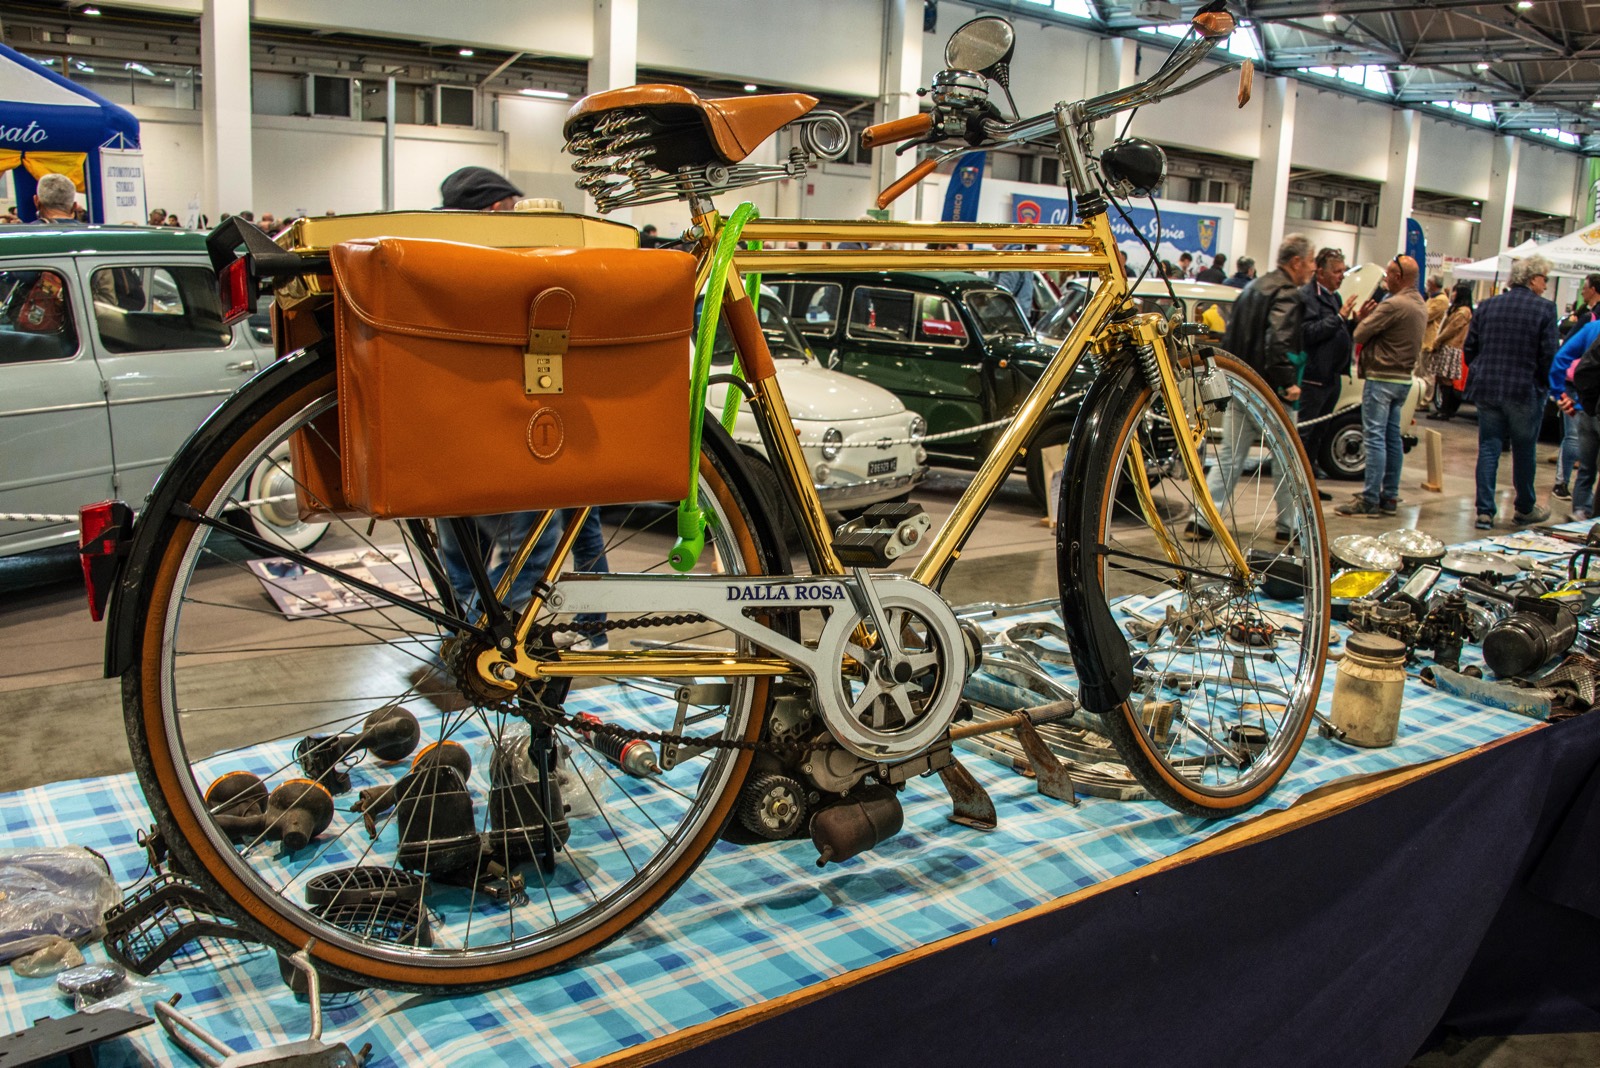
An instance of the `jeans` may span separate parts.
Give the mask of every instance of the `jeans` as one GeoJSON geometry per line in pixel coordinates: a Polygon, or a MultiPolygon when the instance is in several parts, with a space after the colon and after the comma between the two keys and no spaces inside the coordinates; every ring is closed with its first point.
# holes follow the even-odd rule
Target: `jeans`
{"type": "Polygon", "coordinates": [[[1580,412],[1577,417],[1577,446],[1575,462],[1575,475],[1571,487],[1571,508],[1574,514],[1585,513],[1592,517],[1597,470],[1597,459],[1600,455],[1600,422],[1588,414],[1580,412]]]}
{"type": "Polygon", "coordinates": [[[1364,384],[1361,407],[1365,456],[1365,484],[1362,496],[1369,505],[1397,501],[1404,454],[1401,436],[1401,414],[1411,388],[1410,383],[1388,382],[1369,379],[1364,384]]]}
{"type": "Polygon", "coordinates": [[[1524,514],[1531,511],[1538,502],[1534,484],[1536,468],[1536,444],[1544,400],[1544,392],[1531,392],[1524,398],[1477,402],[1479,435],[1479,446],[1476,470],[1476,514],[1492,515],[1496,512],[1495,494],[1500,455],[1505,442],[1511,442],[1515,512],[1524,514]]]}
{"type": "MultiPolygon", "coordinates": [[[[491,584],[496,586],[523,539],[544,513],[535,511],[468,518],[477,544],[472,548],[485,562],[491,584]]],[[[540,578],[573,514],[572,509],[561,509],[546,528],[512,586],[509,603],[517,611],[530,599],[535,582],[540,578]]],[[[478,600],[462,548],[456,542],[449,523],[442,520],[436,523],[444,565],[452,588],[464,614],[470,618],[476,616],[478,600]]],[[[604,573],[609,570],[598,509],[591,509],[575,543],[569,562],[576,569],[604,573]]],[[[604,618],[598,615],[584,614],[574,617],[579,622],[594,622],[604,618]]]]}
{"type": "Polygon", "coordinates": [[[1561,484],[1569,484],[1579,449],[1579,422],[1583,418],[1579,415],[1567,415],[1563,412],[1563,436],[1559,452],[1557,482],[1561,484]]]}
{"type": "MultiPolygon", "coordinates": [[[[1234,402],[1228,406],[1223,417],[1220,442],[1217,448],[1216,458],[1207,475],[1208,489],[1221,514],[1226,518],[1235,512],[1230,503],[1233,492],[1253,448],[1260,440],[1259,425],[1234,402]]],[[[1274,470],[1272,476],[1278,528],[1287,530],[1291,528],[1290,520],[1293,504],[1287,473],[1274,470]]],[[[1200,528],[1206,526],[1196,513],[1195,522],[1200,528]]],[[[1241,520],[1235,523],[1236,529],[1247,529],[1241,520]]]]}

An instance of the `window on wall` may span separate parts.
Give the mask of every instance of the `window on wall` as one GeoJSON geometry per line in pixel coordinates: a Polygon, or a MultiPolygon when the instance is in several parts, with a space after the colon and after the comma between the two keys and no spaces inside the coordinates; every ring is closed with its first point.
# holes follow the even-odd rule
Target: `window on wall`
{"type": "MultiPolygon", "coordinates": [[[[1242,20],[1220,50],[1238,57],[1258,61],[1263,57],[1253,24],[1247,20],[1242,20]]],[[[1139,32],[1148,34],[1173,38],[1182,38],[1189,33],[1190,23],[1176,23],[1164,25],[1140,27],[1139,32]]]]}
{"type": "Polygon", "coordinates": [[[1053,10],[1060,14],[1095,22],[1099,21],[1088,0],[1024,0],[1024,2],[1053,10]]]}
{"type": "Polygon", "coordinates": [[[1458,101],[1430,101],[1430,106],[1444,110],[1450,111],[1476,121],[1488,124],[1492,124],[1495,120],[1495,112],[1491,105],[1484,103],[1466,103],[1458,101]]]}

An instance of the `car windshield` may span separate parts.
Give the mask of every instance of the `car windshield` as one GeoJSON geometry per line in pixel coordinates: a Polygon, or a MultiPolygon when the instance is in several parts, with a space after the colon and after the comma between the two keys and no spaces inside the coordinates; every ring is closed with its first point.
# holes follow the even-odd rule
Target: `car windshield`
{"type": "Polygon", "coordinates": [[[1065,340],[1090,297],[1088,289],[1080,283],[1070,281],[1064,288],[1059,303],[1039,321],[1037,332],[1041,337],[1057,341],[1065,340]]]}
{"type": "MultiPolygon", "coordinates": [[[[758,304],[761,327],[772,356],[776,360],[807,360],[812,357],[780,303],[772,294],[764,292],[758,304]]],[[[718,323],[712,355],[712,366],[725,368],[731,366],[735,355],[735,348],[731,332],[725,318],[718,323]]],[[[697,327],[703,303],[703,298],[696,303],[696,319],[697,327]]]]}
{"type": "Polygon", "coordinates": [[[976,320],[981,334],[986,338],[1007,337],[1031,337],[1031,331],[1014,298],[1010,293],[1000,290],[973,290],[965,294],[964,301],[976,320]]]}

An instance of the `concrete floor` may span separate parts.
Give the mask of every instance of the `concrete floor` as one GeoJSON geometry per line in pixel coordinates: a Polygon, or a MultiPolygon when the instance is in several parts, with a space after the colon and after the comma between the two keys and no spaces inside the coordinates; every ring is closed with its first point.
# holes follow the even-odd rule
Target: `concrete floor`
{"type": "MultiPolygon", "coordinates": [[[[88,617],[75,554],[66,552],[0,560],[0,721],[6,725],[7,759],[0,767],[0,793],[54,781],[129,771],[118,682],[100,678],[104,628],[88,617]]],[[[1056,595],[1052,535],[1040,522],[1019,477],[1013,479],[991,509],[946,585],[952,603],[1026,601],[1056,595]]],[[[1330,538],[1347,533],[1377,533],[1399,527],[1417,527],[1453,544],[1481,536],[1473,527],[1473,472],[1476,459],[1476,428],[1469,414],[1447,423],[1421,422],[1417,428],[1439,430],[1445,459],[1443,493],[1420,489],[1426,468],[1421,446],[1407,457],[1399,515],[1391,520],[1344,518],[1331,511],[1357,485],[1334,482],[1323,483],[1335,500],[1324,505],[1330,538]]],[[[1417,1068],[1600,1065],[1600,1034],[1481,1039],[1459,1048],[1431,1052],[1412,1063],[1417,1068]]],[[[937,521],[950,509],[967,479],[958,472],[936,471],[917,496],[937,521]]],[[[1548,501],[1555,469],[1544,461],[1554,447],[1542,444],[1537,483],[1559,521],[1566,518],[1565,501],[1548,501]]],[[[1509,456],[1504,458],[1500,477],[1502,530],[1510,530],[1509,456]]]]}

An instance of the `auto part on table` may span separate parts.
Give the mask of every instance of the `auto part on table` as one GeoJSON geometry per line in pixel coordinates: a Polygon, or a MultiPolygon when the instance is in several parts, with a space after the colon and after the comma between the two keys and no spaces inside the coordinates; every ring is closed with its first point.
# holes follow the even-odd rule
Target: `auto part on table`
{"type": "Polygon", "coordinates": [[[1332,723],[1343,740],[1368,748],[1384,747],[1393,744],[1397,736],[1406,675],[1404,668],[1406,648],[1402,642],[1387,635],[1357,632],[1346,642],[1346,654],[1338,665],[1332,704],[1332,723]]]}

